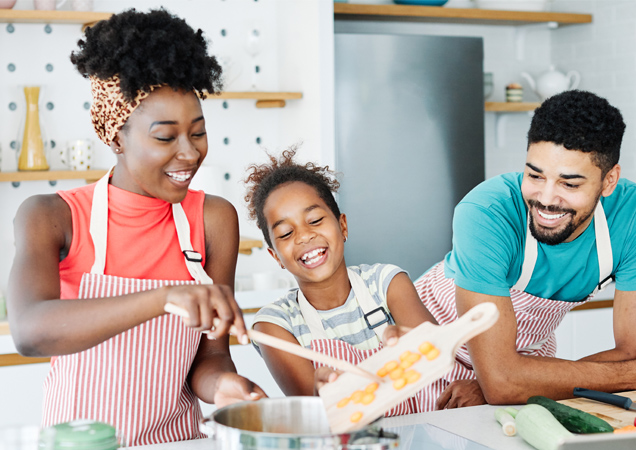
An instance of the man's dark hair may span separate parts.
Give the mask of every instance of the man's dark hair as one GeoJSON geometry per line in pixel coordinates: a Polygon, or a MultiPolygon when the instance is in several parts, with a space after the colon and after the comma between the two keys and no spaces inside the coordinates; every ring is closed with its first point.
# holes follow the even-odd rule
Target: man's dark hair
{"type": "Polygon", "coordinates": [[[149,91],[150,86],[167,85],[175,89],[193,90],[203,96],[205,91],[212,94],[221,90],[221,68],[215,57],[207,55],[207,43],[201,30],[194,31],[184,20],[175,16],[163,9],[153,10],[146,13],[138,12],[133,8],[112,16],[107,20],[99,22],[86,30],[85,38],[78,41],[79,51],[72,53],[70,59],[82,76],[86,77],[93,76],[104,80],[118,74],[121,81],[121,90],[128,102],[133,100],[139,91],[149,91]]]}
{"type": "Polygon", "coordinates": [[[607,100],[589,92],[577,90],[571,90],[553,96],[544,101],[534,114],[528,134],[528,146],[534,143],[543,142],[551,142],[558,145],[563,145],[566,149],[591,153],[594,164],[600,168],[604,177],[610,169],[618,163],[620,155],[620,147],[625,128],[625,124],[619,110],[611,105],[607,100]]]}
{"type": "Polygon", "coordinates": [[[296,145],[282,152],[279,158],[268,155],[270,163],[259,165],[251,165],[248,169],[248,175],[244,182],[249,186],[245,199],[248,204],[249,219],[256,220],[257,225],[262,232],[265,240],[271,249],[272,244],[264,214],[264,206],[267,199],[274,190],[282,185],[293,182],[301,182],[314,188],[319,196],[338,220],[341,214],[333,195],[338,189],[340,185],[336,178],[335,173],[330,170],[328,166],[318,166],[310,162],[303,165],[296,163],[293,159],[297,150],[296,145]]]}

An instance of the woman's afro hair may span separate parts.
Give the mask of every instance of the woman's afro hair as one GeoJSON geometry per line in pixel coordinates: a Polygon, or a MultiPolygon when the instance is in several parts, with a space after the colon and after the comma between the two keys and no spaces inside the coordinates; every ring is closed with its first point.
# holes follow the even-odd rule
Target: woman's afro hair
{"type": "Polygon", "coordinates": [[[79,51],[72,53],[70,59],[85,79],[91,75],[104,80],[116,75],[120,77],[123,96],[130,102],[141,91],[148,91],[152,85],[168,85],[174,89],[195,90],[203,99],[207,93],[214,94],[222,89],[221,68],[215,57],[207,55],[207,43],[201,30],[194,31],[184,20],[162,9],[152,10],[146,13],[138,12],[133,8],[117,14],[87,29],[84,39],[78,41],[79,51]]]}
{"type": "Polygon", "coordinates": [[[571,90],[553,96],[544,101],[540,107],[535,110],[528,134],[528,145],[540,142],[551,142],[558,145],[562,145],[567,149],[590,153],[594,164],[601,169],[603,178],[619,161],[621,143],[626,125],[619,110],[611,105],[607,100],[589,92],[577,90],[571,90]]]}
{"type": "Polygon", "coordinates": [[[310,162],[303,165],[296,163],[293,159],[297,151],[298,146],[293,146],[286,150],[277,158],[268,153],[269,163],[258,165],[254,164],[248,167],[248,175],[245,180],[248,190],[244,200],[248,203],[249,218],[255,220],[265,239],[271,249],[272,243],[268,230],[267,222],[264,216],[264,206],[267,199],[274,190],[284,184],[294,182],[302,182],[314,188],[320,197],[329,208],[336,218],[340,218],[340,211],[333,195],[339,189],[340,185],[336,178],[336,174],[326,166],[322,167],[310,162]]]}

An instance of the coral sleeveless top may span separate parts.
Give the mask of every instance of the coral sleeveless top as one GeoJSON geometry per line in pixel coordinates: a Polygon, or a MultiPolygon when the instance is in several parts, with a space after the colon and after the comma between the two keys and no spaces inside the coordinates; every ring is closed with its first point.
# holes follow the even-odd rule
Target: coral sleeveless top
{"type": "MultiPolygon", "coordinates": [[[[108,185],[108,229],[105,273],[114,276],[141,279],[152,279],[191,280],[192,278],[185,265],[175,228],[171,205],[165,201],[136,194],[108,185]]],[[[94,249],[89,230],[92,198],[95,184],[57,193],[68,203],[71,210],[73,225],[73,237],[68,256],[60,263],[61,299],[78,299],[78,289],[82,275],[90,271],[94,261],[94,249]]],[[[203,256],[205,266],[205,232],[203,224],[203,205],[206,194],[202,191],[190,191],[181,203],[190,224],[192,248],[203,256]]]]}

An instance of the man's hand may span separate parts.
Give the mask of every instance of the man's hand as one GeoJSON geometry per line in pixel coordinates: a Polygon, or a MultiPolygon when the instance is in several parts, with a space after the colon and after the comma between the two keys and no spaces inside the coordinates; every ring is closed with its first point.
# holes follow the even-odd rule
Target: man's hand
{"type": "Polygon", "coordinates": [[[214,398],[215,405],[220,408],[236,402],[251,400],[256,400],[267,397],[264,391],[257,385],[248,379],[232,372],[225,372],[219,376],[217,388],[214,398]]]}
{"type": "Polygon", "coordinates": [[[438,410],[480,405],[487,403],[477,380],[471,379],[467,379],[465,380],[458,380],[451,383],[442,393],[436,401],[436,409],[438,410]]]}

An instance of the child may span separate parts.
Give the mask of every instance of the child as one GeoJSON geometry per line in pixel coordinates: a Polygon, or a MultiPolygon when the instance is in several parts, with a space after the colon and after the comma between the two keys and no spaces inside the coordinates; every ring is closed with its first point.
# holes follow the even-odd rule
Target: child
{"type": "MultiPolygon", "coordinates": [[[[301,165],[293,161],[296,148],[284,151],[280,159],[270,156],[270,164],[252,165],[246,182],[250,188],[245,198],[249,205],[250,218],[255,219],[268,245],[268,251],[283,269],[287,269],[296,279],[299,289],[293,289],[277,301],[261,309],[256,315],[254,329],[280,338],[357,364],[380,349],[383,329],[392,324],[413,328],[425,321],[436,322],[424,306],[407,274],[397,266],[384,264],[354,266],[347,268],[344,257],[344,246],[349,232],[345,215],[340,212],[333,195],[340,186],[334,175],[327,167],[320,167],[310,163],[301,165]]],[[[314,395],[314,367],[312,362],[263,345],[259,350],[278,384],[286,395],[314,395]]],[[[394,410],[392,415],[414,412],[417,408],[409,401],[394,410]]]]}

